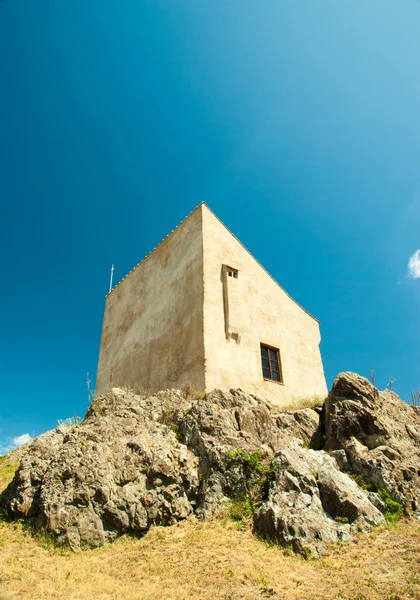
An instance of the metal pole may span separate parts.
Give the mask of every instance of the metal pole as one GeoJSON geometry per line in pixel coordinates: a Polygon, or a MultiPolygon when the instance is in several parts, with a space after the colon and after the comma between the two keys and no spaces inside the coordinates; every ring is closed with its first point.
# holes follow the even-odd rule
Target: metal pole
{"type": "Polygon", "coordinates": [[[112,289],[113,276],[114,270],[114,266],[112,263],[111,272],[110,280],[109,293],[110,293],[112,289]]]}

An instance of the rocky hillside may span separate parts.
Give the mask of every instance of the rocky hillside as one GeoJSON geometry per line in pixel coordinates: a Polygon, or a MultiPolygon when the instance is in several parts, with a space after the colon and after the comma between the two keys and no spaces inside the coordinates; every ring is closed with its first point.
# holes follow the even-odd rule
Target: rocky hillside
{"type": "Polygon", "coordinates": [[[72,428],[58,427],[27,444],[21,452],[20,466],[13,481],[0,497],[0,505],[14,519],[26,519],[74,549],[99,546],[125,533],[144,534],[153,524],[170,525],[193,514],[205,518],[227,508],[238,519],[251,515],[256,533],[304,554],[320,555],[331,542],[350,539],[355,531],[367,531],[386,520],[396,520],[404,511],[407,515],[420,513],[420,409],[406,405],[391,391],[380,392],[365,379],[355,374],[343,373],[338,376],[322,409],[280,410],[239,390],[218,391],[196,398],[171,390],[147,397],[122,389],[114,389],[93,402],[81,424],[72,428]]]}

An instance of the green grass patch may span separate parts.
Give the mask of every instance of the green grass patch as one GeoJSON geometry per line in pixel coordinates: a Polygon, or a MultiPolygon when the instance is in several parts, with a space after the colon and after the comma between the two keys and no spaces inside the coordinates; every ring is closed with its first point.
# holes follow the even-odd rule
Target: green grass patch
{"type": "Polygon", "coordinates": [[[12,480],[16,472],[19,467],[19,463],[11,462],[7,456],[2,456],[4,457],[0,457],[0,493],[7,487],[12,480]]]}
{"type": "Polygon", "coordinates": [[[10,460],[5,456],[1,457],[0,458],[0,476],[5,477],[10,477],[14,475],[19,466],[19,463],[10,462],[10,460]]]}

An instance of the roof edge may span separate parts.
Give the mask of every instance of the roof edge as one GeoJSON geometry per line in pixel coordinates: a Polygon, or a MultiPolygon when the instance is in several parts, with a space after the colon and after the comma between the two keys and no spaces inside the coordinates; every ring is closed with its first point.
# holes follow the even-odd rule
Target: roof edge
{"type": "Polygon", "coordinates": [[[259,261],[255,257],[237,237],[221,220],[210,208],[205,202],[200,203],[200,207],[203,203],[209,211],[219,222],[245,250],[251,257],[267,274],[290,299],[309,316],[319,324],[321,322],[301,305],[288,293],[259,261]]]}
{"type": "Polygon", "coordinates": [[[141,264],[160,246],[185,222],[190,216],[202,206],[207,204],[203,200],[189,213],[188,213],[186,217],[179,222],[177,226],[173,229],[146,255],[108,292],[105,296],[107,298],[136,268],[141,264]]]}
{"type": "Polygon", "coordinates": [[[113,287],[110,292],[106,293],[106,298],[142,263],[163,243],[197,210],[202,206],[206,206],[207,209],[228,232],[244,249],[251,257],[293,302],[314,320],[319,324],[321,322],[308,311],[291,296],[265,268],[246,247],[239,239],[223,222],[210,208],[206,202],[202,201],[189,213],[181,220],[177,226],[173,229],[146,255],[113,287]]]}

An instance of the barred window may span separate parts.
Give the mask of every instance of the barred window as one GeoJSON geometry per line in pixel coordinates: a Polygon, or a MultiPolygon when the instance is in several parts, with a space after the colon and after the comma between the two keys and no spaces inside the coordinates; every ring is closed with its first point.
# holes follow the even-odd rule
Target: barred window
{"type": "Polygon", "coordinates": [[[283,378],[282,374],[280,356],[279,349],[267,345],[261,344],[261,358],[263,378],[267,380],[275,381],[279,383],[283,383],[283,378]]]}

